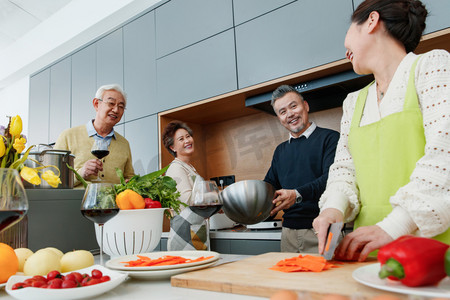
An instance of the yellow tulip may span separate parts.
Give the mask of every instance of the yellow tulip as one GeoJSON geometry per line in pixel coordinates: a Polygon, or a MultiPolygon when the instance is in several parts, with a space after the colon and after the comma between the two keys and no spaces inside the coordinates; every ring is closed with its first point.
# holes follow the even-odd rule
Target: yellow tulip
{"type": "Polygon", "coordinates": [[[20,136],[20,135],[22,131],[22,121],[20,116],[19,115],[15,115],[17,116],[11,118],[10,129],[10,131],[9,129],[11,135],[16,137],[20,136]]]}
{"type": "Polygon", "coordinates": [[[23,168],[20,173],[21,177],[25,180],[34,185],[38,185],[41,183],[41,179],[40,179],[36,170],[32,168],[27,167],[23,167],[23,168]]]}
{"type": "Polygon", "coordinates": [[[54,188],[56,188],[61,182],[60,178],[54,174],[54,172],[50,170],[46,170],[42,175],[42,179],[44,179],[48,184],[54,188]]]}
{"type": "Polygon", "coordinates": [[[5,153],[6,149],[4,141],[5,138],[4,137],[0,135],[0,157],[3,157],[5,153]]]}
{"type": "Polygon", "coordinates": [[[14,143],[13,146],[17,153],[21,153],[25,148],[26,139],[22,137],[20,138],[16,138],[14,143]]]}

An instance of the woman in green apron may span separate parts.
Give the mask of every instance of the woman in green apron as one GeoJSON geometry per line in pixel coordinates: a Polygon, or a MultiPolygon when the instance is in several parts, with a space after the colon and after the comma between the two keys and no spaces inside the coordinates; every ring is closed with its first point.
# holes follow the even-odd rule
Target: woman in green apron
{"type": "Polygon", "coordinates": [[[352,23],[345,38],[346,56],[352,63],[354,71],[359,74],[374,74],[375,81],[363,89],[348,95],[343,105],[343,115],[341,123],[341,135],[336,152],[335,163],[331,166],[326,190],[320,200],[321,213],[314,221],[313,225],[318,234],[319,252],[322,254],[329,224],[340,221],[349,222],[354,221],[355,230],[343,238],[335,253],[337,258],[364,261],[370,253],[402,235],[411,234],[435,238],[450,244],[450,54],[444,50],[434,50],[419,56],[412,53],[418,44],[425,26],[427,10],[419,0],[366,0],[361,3],[352,15],[352,23]]]}

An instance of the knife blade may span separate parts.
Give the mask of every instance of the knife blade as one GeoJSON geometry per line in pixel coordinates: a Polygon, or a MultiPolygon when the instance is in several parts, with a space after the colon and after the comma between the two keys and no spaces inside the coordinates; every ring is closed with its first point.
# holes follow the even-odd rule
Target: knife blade
{"type": "Polygon", "coordinates": [[[343,226],[343,222],[336,222],[338,223],[333,223],[329,226],[326,241],[325,248],[324,252],[322,256],[327,260],[331,260],[333,257],[335,249],[336,249],[340,234],[343,226]]]}

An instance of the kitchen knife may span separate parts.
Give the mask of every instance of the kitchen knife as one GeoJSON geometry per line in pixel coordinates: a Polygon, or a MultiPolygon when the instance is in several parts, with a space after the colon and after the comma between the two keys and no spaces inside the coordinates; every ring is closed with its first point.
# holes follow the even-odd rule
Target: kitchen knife
{"type": "Polygon", "coordinates": [[[322,256],[327,260],[331,260],[333,257],[334,252],[336,248],[343,225],[343,222],[336,222],[338,223],[333,223],[329,226],[326,241],[325,248],[324,252],[322,256]]]}

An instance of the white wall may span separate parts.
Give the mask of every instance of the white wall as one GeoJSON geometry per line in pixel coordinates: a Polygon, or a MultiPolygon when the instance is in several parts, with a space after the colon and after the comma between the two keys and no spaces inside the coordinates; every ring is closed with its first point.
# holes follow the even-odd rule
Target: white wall
{"type": "Polygon", "coordinates": [[[9,120],[6,116],[11,116],[20,115],[23,121],[23,134],[27,135],[28,133],[29,97],[29,76],[16,81],[7,87],[0,90],[0,124],[6,127],[9,120]]]}

